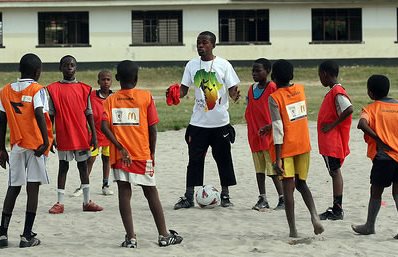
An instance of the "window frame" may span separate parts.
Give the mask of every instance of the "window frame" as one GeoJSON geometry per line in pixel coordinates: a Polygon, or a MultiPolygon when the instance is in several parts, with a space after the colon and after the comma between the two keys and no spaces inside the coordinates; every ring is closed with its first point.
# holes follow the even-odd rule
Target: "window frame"
{"type": "Polygon", "coordinates": [[[219,43],[216,45],[271,45],[270,34],[270,26],[269,9],[220,9],[218,11],[219,43]],[[237,37],[239,37],[238,33],[235,33],[235,41],[224,41],[223,38],[224,38],[223,34],[224,26],[229,30],[231,25],[224,25],[226,24],[222,21],[237,17],[239,18],[240,24],[236,24],[235,20],[235,28],[240,25],[243,31],[239,33],[241,37],[245,37],[244,40],[237,40],[237,37]],[[249,32],[245,32],[250,29],[247,23],[254,19],[255,21],[255,33],[256,40],[248,40],[248,36],[249,32]],[[259,23],[260,18],[264,18],[265,26],[267,30],[264,36],[266,40],[258,40],[260,32],[259,23]],[[261,17],[261,12],[264,12],[265,17],[261,17]],[[254,12],[254,15],[250,14],[254,12]]]}
{"type": "Polygon", "coordinates": [[[3,45],[4,35],[4,29],[3,16],[1,11],[0,14],[0,48],[5,48],[4,43],[3,45]]]}
{"type": "Polygon", "coordinates": [[[183,39],[183,10],[131,10],[131,43],[129,46],[133,47],[152,46],[184,46],[183,39]],[[160,42],[161,36],[158,34],[162,32],[159,29],[159,20],[163,19],[166,20],[166,25],[167,27],[165,31],[167,38],[171,37],[170,33],[169,22],[176,19],[177,21],[177,37],[178,42],[160,42]],[[142,42],[134,42],[134,20],[143,20],[142,37],[142,42]],[[151,34],[147,36],[145,29],[151,29],[151,27],[155,27],[155,35],[151,34]],[[157,41],[150,42],[146,42],[146,36],[155,37],[157,41]],[[145,25],[145,22],[150,22],[154,20],[156,24],[152,25],[145,25]]]}
{"type": "MultiPolygon", "coordinates": [[[[90,36],[89,11],[59,11],[49,12],[46,11],[42,12],[38,12],[37,16],[38,18],[38,43],[37,48],[46,48],[69,47],[91,47],[90,42],[90,36]],[[85,37],[87,42],[57,43],[50,44],[45,42],[46,40],[46,31],[45,33],[47,23],[52,21],[50,17],[56,15],[63,15],[59,20],[55,20],[55,27],[57,27],[57,24],[63,22],[65,27],[70,26],[74,26],[75,32],[74,30],[75,41],[78,41],[78,37],[85,36],[81,41],[85,41],[85,37]],[[81,16],[83,13],[87,17],[79,17],[79,13],[81,16]],[[86,25],[86,27],[82,27],[82,23],[86,25]],[[40,43],[43,39],[44,43],[40,43]],[[41,17],[42,14],[45,17],[41,17]],[[44,23],[44,29],[42,27],[44,23]],[[45,38],[40,38],[43,36],[45,38]]],[[[71,40],[70,39],[71,36],[67,36],[63,35],[63,39],[71,40]]],[[[56,37],[57,30],[54,32],[56,37]]],[[[51,36],[54,37],[54,35],[51,36]]]]}
{"type": "Polygon", "coordinates": [[[359,44],[363,43],[363,21],[362,8],[311,8],[311,40],[310,44],[359,44]],[[325,27],[325,19],[332,16],[327,16],[326,12],[334,12],[334,19],[330,22],[334,23],[334,32],[336,39],[325,39],[326,30],[325,27]],[[344,24],[348,31],[346,31],[348,39],[338,39],[336,35],[338,32],[338,28],[336,24],[339,16],[345,18],[345,24],[344,24]],[[322,17],[321,25],[324,29],[320,32],[323,34],[323,39],[314,39],[315,29],[316,15],[322,17]],[[359,23],[360,29],[357,31],[354,30],[355,22],[355,18],[359,17],[359,23]],[[359,34],[359,39],[354,39],[350,38],[353,33],[359,34]],[[343,12],[348,12],[345,16],[342,15],[343,12]],[[316,10],[320,13],[315,14],[316,10]],[[359,14],[355,14],[356,11],[359,14]]]}

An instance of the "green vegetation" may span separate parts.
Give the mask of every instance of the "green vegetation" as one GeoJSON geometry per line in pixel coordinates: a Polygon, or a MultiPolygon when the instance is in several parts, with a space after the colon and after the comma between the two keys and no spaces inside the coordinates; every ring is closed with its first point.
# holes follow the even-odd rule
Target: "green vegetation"
{"type": "MultiPolygon", "coordinates": [[[[165,102],[165,90],[171,83],[180,82],[183,71],[183,67],[165,67],[163,68],[142,68],[139,73],[139,83],[138,87],[150,90],[155,98],[160,120],[158,127],[159,131],[178,129],[186,127],[189,121],[191,115],[193,104],[193,90],[191,90],[186,98],[182,99],[181,103],[177,106],[167,106],[165,102]]],[[[370,102],[370,100],[367,95],[366,86],[367,78],[372,74],[383,74],[389,77],[391,84],[390,95],[398,99],[398,75],[396,67],[385,67],[353,66],[353,67],[340,67],[340,81],[347,91],[351,98],[354,108],[354,118],[358,118],[362,106],[370,102]]],[[[324,96],[328,89],[321,86],[318,78],[317,68],[296,68],[294,82],[304,84],[306,88],[309,116],[309,120],[316,120],[320,104],[324,96]]],[[[245,99],[247,94],[248,86],[252,83],[251,72],[251,67],[239,67],[236,70],[241,80],[240,89],[242,98],[236,103],[230,102],[230,109],[231,121],[233,124],[244,123],[245,99]]],[[[97,75],[98,71],[78,71],[77,76],[78,80],[82,81],[91,85],[95,88],[97,87],[97,75]]],[[[61,78],[61,72],[43,72],[41,78],[40,83],[46,85],[61,78]]],[[[0,83],[3,85],[16,79],[19,75],[17,72],[0,72],[0,83]]],[[[118,87],[118,83],[115,79],[112,84],[115,91],[118,87]]]]}

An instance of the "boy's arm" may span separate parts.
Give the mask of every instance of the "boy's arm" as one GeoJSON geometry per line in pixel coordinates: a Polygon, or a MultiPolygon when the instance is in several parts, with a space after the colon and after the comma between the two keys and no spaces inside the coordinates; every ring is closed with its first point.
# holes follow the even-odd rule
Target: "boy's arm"
{"type": "MultiPolygon", "coordinates": [[[[54,128],[55,114],[56,113],[53,101],[52,100],[51,96],[47,90],[48,99],[48,103],[49,109],[48,111],[52,125],[53,129],[54,128]]],[[[55,153],[54,149],[57,148],[56,138],[56,134],[53,139],[53,141],[50,150],[51,152],[55,153]]]]}
{"type": "Polygon", "coordinates": [[[322,132],[326,133],[338,125],[351,115],[353,112],[353,107],[352,105],[348,107],[339,115],[339,116],[334,122],[330,123],[325,123],[321,124],[321,128],[322,132]]]}
{"type": "Polygon", "coordinates": [[[128,152],[127,151],[118,141],[113,133],[110,129],[108,121],[104,120],[102,120],[101,125],[101,129],[104,134],[116,147],[121,153],[122,155],[122,159],[123,163],[127,166],[130,166],[131,162],[131,159],[128,152]]]}
{"type": "Polygon", "coordinates": [[[43,107],[38,107],[34,109],[35,116],[41,135],[43,140],[43,144],[39,146],[35,151],[34,149],[35,156],[40,157],[47,149],[49,145],[49,139],[47,129],[47,127],[43,111],[43,107]]]}
{"type": "Polygon", "coordinates": [[[240,91],[237,85],[236,85],[232,87],[231,87],[228,89],[229,95],[236,103],[237,99],[238,101],[240,97],[240,91]]]}
{"type": "Polygon", "coordinates": [[[7,120],[6,113],[2,111],[0,111],[0,166],[5,169],[6,169],[6,163],[10,162],[9,161],[8,153],[7,152],[5,146],[6,130],[7,124],[7,120]]]}
{"type": "Polygon", "coordinates": [[[284,133],[283,126],[282,117],[281,119],[279,108],[277,104],[271,96],[269,98],[269,107],[271,116],[272,124],[272,131],[274,143],[276,159],[276,163],[273,166],[278,175],[282,175],[284,171],[283,169],[283,165],[281,157],[281,149],[282,149],[284,133]]]}
{"type": "Polygon", "coordinates": [[[380,149],[388,151],[392,148],[381,140],[373,129],[369,126],[368,121],[364,118],[360,118],[359,122],[358,123],[357,128],[362,130],[364,133],[372,138],[376,141],[377,145],[380,149]]]}
{"type": "Polygon", "coordinates": [[[153,165],[154,165],[155,159],[155,153],[157,138],[157,125],[155,124],[150,126],[149,127],[149,142],[151,157],[153,161],[153,165]]]}
{"type": "Polygon", "coordinates": [[[89,95],[87,102],[87,108],[85,112],[86,117],[91,133],[91,140],[90,145],[94,147],[93,148],[92,150],[95,150],[97,147],[98,141],[97,143],[97,138],[95,126],[91,104],[90,96],[89,95]]]}
{"type": "Polygon", "coordinates": [[[189,88],[188,86],[182,84],[180,87],[180,98],[182,98],[187,95],[189,88]]]}

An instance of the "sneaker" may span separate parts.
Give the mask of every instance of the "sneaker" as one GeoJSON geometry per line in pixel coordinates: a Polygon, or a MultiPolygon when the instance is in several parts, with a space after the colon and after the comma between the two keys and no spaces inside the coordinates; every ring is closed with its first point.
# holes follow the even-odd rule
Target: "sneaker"
{"type": "Polygon", "coordinates": [[[121,247],[130,248],[137,248],[137,240],[134,238],[128,239],[126,234],[125,239],[126,240],[122,242],[121,247]]]}
{"type": "Polygon", "coordinates": [[[230,198],[229,195],[221,194],[221,206],[224,207],[229,207],[234,205],[232,204],[234,203],[230,202],[230,198]]]}
{"type": "Polygon", "coordinates": [[[169,230],[169,235],[165,237],[166,236],[159,235],[158,239],[158,243],[160,247],[163,247],[176,244],[180,244],[182,242],[183,238],[180,236],[179,236],[177,232],[173,230],[169,230]]]}
{"type": "Polygon", "coordinates": [[[108,187],[110,186],[106,186],[102,187],[102,194],[105,195],[112,195],[115,193],[108,187]]]}
{"type": "Polygon", "coordinates": [[[261,211],[261,212],[265,211],[270,208],[268,203],[264,197],[260,196],[259,195],[257,203],[251,208],[254,210],[261,211]]]}
{"type": "Polygon", "coordinates": [[[55,203],[49,210],[49,213],[54,214],[62,214],[64,211],[64,204],[61,204],[59,202],[55,203]]]}
{"type": "Polygon", "coordinates": [[[275,210],[283,210],[285,209],[285,205],[284,198],[282,197],[280,197],[277,205],[274,209],[275,210]]]}
{"type": "Polygon", "coordinates": [[[103,209],[104,208],[100,206],[95,203],[94,202],[90,200],[87,204],[84,204],[83,202],[83,211],[92,212],[102,211],[103,209]]]}
{"type": "Polygon", "coordinates": [[[71,196],[76,197],[78,197],[82,195],[83,193],[83,189],[79,187],[80,188],[76,188],[74,192],[73,192],[71,196]]]}
{"type": "Polygon", "coordinates": [[[332,207],[329,207],[325,212],[319,215],[320,220],[343,220],[344,214],[343,210],[342,210],[339,212],[335,212],[332,207]]]}
{"type": "Polygon", "coordinates": [[[8,246],[8,236],[6,235],[1,235],[0,238],[0,248],[3,248],[8,246]]]}
{"type": "Polygon", "coordinates": [[[20,248],[31,247],[36,246],[40,244],[40,240],[36,238],[36,233],[31,232],[31,236],[30,237],[26,237],[22,235],[21,236],[20,244],[19,245],[20,248]]]}
{"type": "Polygon", "coordinates": [[[176,204],[174,206],[174,210],[177,210],[183,208],[189,208],[194,207],[194,203],[193,200],[189,200],[184,196],[182,197],[180,197],[180,198],[176,204]]]}

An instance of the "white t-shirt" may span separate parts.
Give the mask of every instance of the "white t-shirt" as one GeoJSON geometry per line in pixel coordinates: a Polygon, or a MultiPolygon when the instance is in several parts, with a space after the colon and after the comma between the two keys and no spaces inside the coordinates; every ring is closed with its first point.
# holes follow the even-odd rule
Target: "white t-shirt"
{"type": "Polygon", "coordinates": [[[190,124],[195,126],[209,128],[219,127],[227,125],[230,122],[228,110],[229,104],[229,94],[228,89],[238,84],[240,81],[231,64],[226,60],[218,56],[211,61],[203,61],[198,57],[193,59],[188,62],[185,68],[181,83],[184,86],[195,88],[195,103],[193,109],[193,113],[191,117],[190,124]]]}
{"type": "MultiPolygon", "coordinates": [[[[40,90],[34,95],[33,100],[33,105],[35,109],[39,107],[43,107],[43,111],[44,113],[48,111],[48,101],[46,92],[44,88],[40,90]]],[[[33,83],[37,83],[34,80],[30,79],[18,79],[18,81],[11,84],[11,87],[14,91],[19,92],[23,90],[33,83]]],[[[5,112],[4,106],[2,104],[0,98],[0,111],[5,112]]]]}

